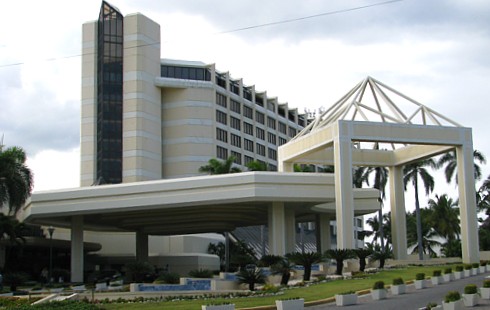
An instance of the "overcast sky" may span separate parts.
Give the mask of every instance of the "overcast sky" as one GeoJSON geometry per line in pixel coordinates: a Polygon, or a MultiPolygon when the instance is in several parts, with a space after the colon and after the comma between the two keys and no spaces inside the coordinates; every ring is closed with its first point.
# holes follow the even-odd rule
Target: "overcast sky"
{"type": "MultiPolygon", "coordinates": [[[[233,78],[243,78],[245,85],[256,85],[256,89],[300,109],[328,107],[362,79],[370,75],[465,126],[473,128],[474,147],[490,157],[490,146],[487,136],[489,102],[487,93],[490,83],[490,2],[486,0],[459,1],[455,0],[415,0],[393,1],[371,0],[252,0],[246,1],[190,0],[186,1],[121,0],[110,2],[119,8],[124,15],[139,11],[161,25],[162,58],[193,60],[216,64],[218,71],[229,71],[233,78]],[[276,22],[301,19],[284,23],[276,22]]],[[[35,174],[35,191],[79,186],[79,161],[81,26],[83,22],[97,19],[101,1],[26,0],[22,1],[3,1],[0,5],[3,13],[0,22],[0,131],[6,146],[23,146],[28,153],[29,163],[35,174]]],[[[454,190],[454,185],[447,185],[440,181],[436,190],[440,194],[454,190]]],[[[490,174],[487,164],[483,169],[485,178],[490,174]]]]}

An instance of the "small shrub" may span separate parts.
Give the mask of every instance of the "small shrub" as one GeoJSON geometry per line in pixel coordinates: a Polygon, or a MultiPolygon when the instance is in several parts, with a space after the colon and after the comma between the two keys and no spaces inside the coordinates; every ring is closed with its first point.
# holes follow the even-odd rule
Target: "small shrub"
{"type": "Polygon", "coordinates": [[[159,284],[179,284],[180,282],[180,275],[176,273],[167,273],[167,272],[159,275],[157,279],[154,282],[154,283],[159,284]]]}
{"type": "Polygon", "coordinates": [[[488,288],[490,288],[490,279],[485,279],[483,282],[483,287],[488,288]]]}
{"type": "Polygon", "coordinates": [[[473,263],[472,266],[472,268],[478,268],[479,267],[479,263],[473,263]]]}
{"type": "Polygon", "coordinates": [[[480,264],[480,266],[486,266],[487,265],[487,261],[481,261],[480,264]]]}
{"type": "Polygon", "coordinates": [[[279,292],[280,288],[272,284],[265,284],[262,289],[262,290],[264,293],[268,293],[272,294],[277,293],[279,292]]]}
{"type": "Polygon", "coordinates": [[[464,294],[477,294],[477,286],[474,284],[469,284],[464,287],[464,294]]]}
{"type": "Polygon", "coordinates": [[[429,310],[430,310],[438,306],[437,304],[438,303],[430,302],[426,305],[426,309],[429,310]]]}
{"type": "Polygon", "coordinates": [[[361,271],[357,272],[353,272],[352,274],[352,278],[355,279],[361,279],[368,278],[369,276],[369,275],[363,272],[359,272],[361,271]]]}
{"type": "Polygon", "coordinates": [[[340,295],[345,295],[356,294],[356,292],[351,290],[349,291],[345,291],[338,294],[340,295]]]}
{"type": "Polygon", "coordinates": [[[417,273],[416,276],[416,280],[424,280],[425,278],[425,273],[417,273]]]}
{"type": "Polygon", "coordinates": [[[404,284],[404,282],[402,278],[400,277],[396,278],[394,278],[392,282],[393,285],[400,285],[404,284]]]}
{"type": "Polygon", "coordinates": [[[195,278],[213,278],[213,271],[206,269],[198,269],[200,270],[195,269],[197,270],[192,270],[189,272],[189,276],[195,278]]]}
{"type": "Polygon", "coordinates": [[[465,270],[471,270],[472,269],[472,265],[470,264],[465,264],[464,267],[465,270]]]}
{"type": "Polygon", "coordinates": [[[442,276],[441,275],[441,270],[434,270],[433,272],[433,276],[436,277],[442,276]]]}
{"type": "Polygon", "coordinates": [[[457,301],[461,299],[461,296],[459,292],[457,291],[449,291],[445,296],[444,302],[445,301],[447,303],[457,301]]]}
{"type": "Polygon", "coordinates": [[[452,268],[448,267],[450,268],[445,268],[444,270],[444,274],[448,274],[452,273],[452,268]]]}
{"type": "Polygon", "coordinates": [[[459,265],[455,267],[455,269],[458,273],[459,272],[463,271],[464,267],[461,265],[459,265]]]}
{"type": "Polygon", "coordinates": [[[385,285],[383,281],[376,281],[373,285],[373,287],[371,288],[376,289],[384,289],[384,285],[385,285]]]}

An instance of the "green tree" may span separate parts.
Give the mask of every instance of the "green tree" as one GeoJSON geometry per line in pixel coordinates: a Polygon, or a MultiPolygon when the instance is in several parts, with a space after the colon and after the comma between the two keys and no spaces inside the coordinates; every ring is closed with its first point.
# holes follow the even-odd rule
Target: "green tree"
{"type": "Polygon", "coordinates": [[[293,252],[295,253],[290,253],[286,254],[286,258],[288,259],[295,264],[303,266],[304,270],[304,274],[303,279],[305,281],[309,281],[311,276],[311,272],[312,266],[313,264],[318,263],[322,261],[322,257],[321,253],[313,252],[307,252],[303,253],[299,252],[293,252]]]}
{"type": "Polygon", "coordinates": [[[477,205],[478,209],[480,212],[484,212],[488,217],[490,214],[490,174],[484,181],[477,191],[477,205]]]}
{"type": "MultiPolygon", "coordinates": [[[[420,212],[419,193],[419,177],[423,184],[427,196],[433,191],[434,187],[434,178],[430,174],[426,168],[427,167],[431,167],[435,169],[436,165],[433,159],[426,159],[420,161],[408,164],[403,169],[404,178],[403,179],[405,190],[407,189],[407,184],[412,182],[415,192],[415,204],[417,241],[419,245],[422,244],[423,239],[422,230],[422,225],[420,212]]],[[[420,261],[423,259],[423,251],[422,247],[417,246],[420,261]]]]}
{"type": "Polygon", "coordinates": [[[234,167],[233,164],[235,160],[235,156],[230,156],[224,161],[213,158],[209,160],[207,165],[202,166],[199,168],[199,172],[204,172],[212,175],[219,174],[237,173],[242,172],[238,167],[234,167]]]}
{"type": "Polygon", "coordinates": [[[462,257],[462,253],[461,240],[457,239],[451,239],[453,240],[448,240],[446,243],[442,244],[441,251],[442,254],[446,257],[462,257]]]}
{"type": "Polygon", "coordinates": [[[379,261],[379,267],[380,269],[384,268],[385,263],[387,259],[393,258],[393,252],[390,246],[389,245],[383,248],[376,244],[377,245],[368,244],[368,248],[373,252],[371,255],[371,259],[374,261],[379,261]]]}
{"type": "Polygon", "coordinates": [[[427,220],[428,220],[430,227],[432,227],[438,235],[444,238],[449,241],[459,238],[460,231],[459,216],[459,210],[457,207],[457,203],[450,198],[445,194],[440,196],[436,195],[436,199],[429,199],[429,210],[431,211],[427,220]]]}
{"type": "Polygon", "coordinates": [[[237,275],[238,282],[244,284],[248,284],[249,286],[249,290],[254,292],[255,288],[255,284],[261,284],[265,283],[266,278],[264,274],[261,269],[257,268],[252,268],[254,269],[242,269],[237,275]]]}
{"type": "Polygon", "coordinates": [[[372,249],[365,247],[367,248],[363,248],[355,249],[353,250],[355,254],[359,260],[359,269],[362,273],[365,269],[366,265],[366,259],[370,257],[373,253],[372,249]]]}
{"type": "Polygon", "coordinates": [[[418,239],[416,213],[416,211],[406,214],[407,228],[407,244],[409,247],[413,247],[412,253],[419,253],[419,244],[423,244],[420,248],[422,252],[431,256],[431,257],[436,256],[435,247],[441,246],[441,243],[435,239],[438,235],[430,226],[427,219],[429,218],[431,211],[428,209],[420,209],[420,215],[423,220],[421,226],[421,231],[422,240],[421,243],[418,239]]]}
{"type": "Polygon", "coordinates": [[[315,171],[312,165],[298,164],[294,164],[293,167],[294,172],[315,172],[315,171]]]}
{"type": "Polygon", "coordinates": [[[326,251],[325,251],[324,255],[328,258],[333,259],[336,261],[336,274],[338,275],[342,275],[343,264],[344,260],[352,258],[354,258],[356,254],[350,249],[330,249],[326,251]]]}
{"type": "MultiPolygon", "coordinates": [[[[456,151],[452,151],[448,152],[441,156],[437,162],[437,167],[441,167],[445,166],[444,171],[447,183],[450,183],[454,177],[456,183],[457,185],[457,175],[456,171],[457,167],[457,162],[456,151]]],[[[475,180],[481,180],[481,169],[478,163],[482,164],[486,164],[486,159],[484,155],[478,150],[473,150],[474,166],[474,176],[475,180]]]]}
{"type": "Polygon", "coordinates": [[[280,260],[271,266],[271,270],[272,274],[282,275],[281,276],[281,280],[280,284],[285,286],[288,285],[289,280],[294,267],[294,265],[290,260],[283,256],[280,260]]]}
{"type": "Polygon", "coordinates": [[[25,203],[30,196],[33,188],[33,176],[31,171],[26,164],[26,153],[21,147],[11,147],[4,150],[2,145],[0,145],[0,207],[7,206],[10,214],[15,215],[18,211],[25,203]]]}
{"type": "Polygon", "coordinates": [[[250,171],[268,171],[266,163],[262,161],[256,160],[254,160],[247,163],[246,166],[249,172],[250,171]]]}

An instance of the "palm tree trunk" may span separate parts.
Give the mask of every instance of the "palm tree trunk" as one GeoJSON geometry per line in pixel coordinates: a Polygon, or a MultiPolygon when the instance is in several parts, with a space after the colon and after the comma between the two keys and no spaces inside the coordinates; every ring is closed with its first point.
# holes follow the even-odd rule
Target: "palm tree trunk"
{"type": "Polygon", "coordinates": [[[414,180],[415,196],[416,217],[417,231],[417,238],[418,248],[419,260],[423,260],[423,253],[422,234],[422,226],[420,212],[420,208],[418,194],[418,180],[417,182],[418,177],[416,176],[414,180]]]}

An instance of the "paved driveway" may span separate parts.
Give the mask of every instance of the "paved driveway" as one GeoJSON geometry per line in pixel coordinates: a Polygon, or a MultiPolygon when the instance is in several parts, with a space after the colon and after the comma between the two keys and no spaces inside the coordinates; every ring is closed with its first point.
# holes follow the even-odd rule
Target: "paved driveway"
{"type": "MultiPolygon", "coordinates": [[[[393,296],[388,291],[388,298],[380,301],[373,301],[370,294],[359,296],[359,301],[357,305],[355,305],[344,307],[338,307],[333,303],[309,307],[307,309],[309,310],[318,309],[341,309],[345,310],[348,309],[357,310],[380,309],[386,310],[393,309],[399,310],[418,309],[425,306],[430,302],[436,302],[441,305],[443,298],[448,291],[455,290],[462,293],[466,284],[475,284],[480,288],[484,278],[490,275],[490,273],[487,273],[449,282],[440,285],[434,286],[428,281],[428,287],[421,290],[415,290],[414,285],[407,285],[407,294],[393,296]]],[[[479,305],[472,308],[476,309],[490,309],[490,300],[486,300],[480,299],[479,305]]]]}

